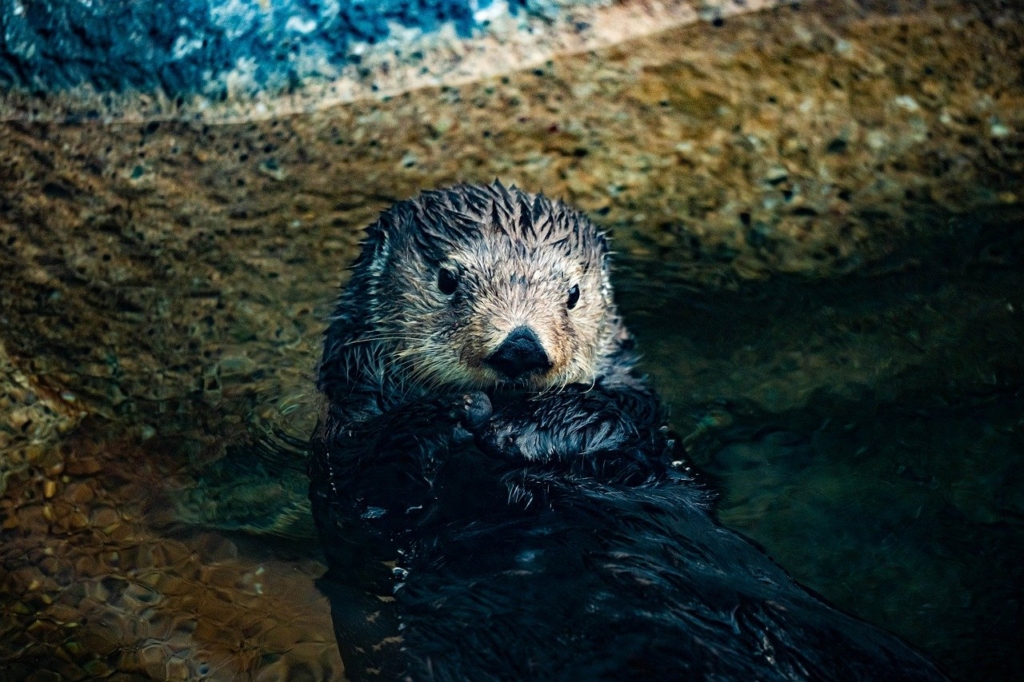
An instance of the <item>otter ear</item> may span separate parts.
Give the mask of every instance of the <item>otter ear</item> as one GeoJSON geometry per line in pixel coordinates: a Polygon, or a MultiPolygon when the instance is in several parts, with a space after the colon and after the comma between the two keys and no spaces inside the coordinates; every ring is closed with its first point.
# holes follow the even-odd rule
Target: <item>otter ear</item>
{"type": "Polygon", "coordinates": [[[369,264],[370,269],[376,276],[385,269],[386,264],[390,251],[390,242],[386,230],[377,230],[373,237],[373,240],[364,245],[364,250],[368,250],[370,259],[369,264]]]}
{"type": "Polygon", "coordinates": [[[362,246],[361,252],[355,264],[356,271],[364,268],[372,276],[377,276],[385,267],[391,248],[391,241],[388,236],[390,225],[389,217],[385,214],[368,228],[362,246]]]}
{"type": "Polygon", "coordinates": [[[602,269],[606,274],[610,273],[612,257],[609,239],[605,232],[596,232],[595,247],[599,256],[602,269]]]}

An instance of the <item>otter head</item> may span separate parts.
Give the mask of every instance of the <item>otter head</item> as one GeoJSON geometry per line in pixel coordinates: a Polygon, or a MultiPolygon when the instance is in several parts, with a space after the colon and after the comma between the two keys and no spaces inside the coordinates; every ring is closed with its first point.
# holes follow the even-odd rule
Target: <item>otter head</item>
{"type": "Polygon", "coordinates": [[[607,241],[586,217],[560,203],[496,184],[489,186],[462,186],[427,193],[391,207],[369,231],[367,243],[354,275],[369,296],[372,319],[365,320],[365,338],[381,342],[391,363],[390,371],[399,371],[411,382],[429,387],[483,388],[505,386],[539,390],[595,380],[602,355],[609,352],[617,323],[609,278],[607,241]]]}

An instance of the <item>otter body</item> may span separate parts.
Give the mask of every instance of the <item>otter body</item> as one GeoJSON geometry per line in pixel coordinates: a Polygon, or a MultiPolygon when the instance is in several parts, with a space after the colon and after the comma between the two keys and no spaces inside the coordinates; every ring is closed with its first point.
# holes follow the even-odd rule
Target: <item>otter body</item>
{"type": "Polygon", "coordinates": [[[658,398],[633,370],[632,340],[613,306],[606,241],[584,216],[560,204],[497,185],[433,191],[392,207],[372,226],[328,331],[317,384],[326,404],[313,440],[310,501],[331,569],[320,585],[331,599],[336,632],[349,678],[424,680],[676,678],[682,676],[718,679],[943,679],[931,663],[889,634],[837,612],[799,586],[752,544],[713,522],[710,496],[683,465],[683,455],[668,435],[658,398]]]}

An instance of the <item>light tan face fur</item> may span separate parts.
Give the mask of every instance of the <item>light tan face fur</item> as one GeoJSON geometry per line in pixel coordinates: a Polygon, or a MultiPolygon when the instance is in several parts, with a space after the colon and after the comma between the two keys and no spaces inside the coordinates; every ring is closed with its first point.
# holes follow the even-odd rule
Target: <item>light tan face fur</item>
{"type": "MultiPolygon", "coordinates": [[[[615,318],[604,248],[589,238],[583,249],[577,237],[553,242],[524,239],[484,223],[472,240],[459,239],[440,250],[438,262],[428,261],[417,244],[396,244],[381,275],[386,284],[381,291],[381,302],[390,300],[391,305],[377,306],[386,312],[375,322],[381,338],[391,341],[395,367],[415,383],[430,387],[485,388],[503,384],[534,390],[554,389],[571,383],[593,383],[601,354],[609,348],[615,318]],[[552,363],[551,370],[510,382],[484,362],[517,326],[532,328],[552,363]],[[456,292],[448,296],[439,289],[438,274],[442,267],[458,274],[456,292]],[[579,286],[579,300],[571,310],[567,305],[572,285],[579,286]]],[[[589,222],[584,229],[594,230],[589,222]]]]}

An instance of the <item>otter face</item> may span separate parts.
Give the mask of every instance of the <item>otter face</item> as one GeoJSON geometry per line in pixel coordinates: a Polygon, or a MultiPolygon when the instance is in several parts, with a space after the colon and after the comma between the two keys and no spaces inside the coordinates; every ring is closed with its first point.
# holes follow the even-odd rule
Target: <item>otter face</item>
{"type": "Polygon", "coordinates": [[[548,199],[495,185],[487,187],[462,187],[427,194],[394,207],[389,221],[382,218],[377,252],[369,267],[374,271],[377,318],[373,320],[372,333],[390,348],[393,367],[414,382],[431,387],[484,388],[503,385],[538,390],[594,381],[601,355],[608,350],[616,319],[610,290],[607,241],[583,215],[548,199]]]}

